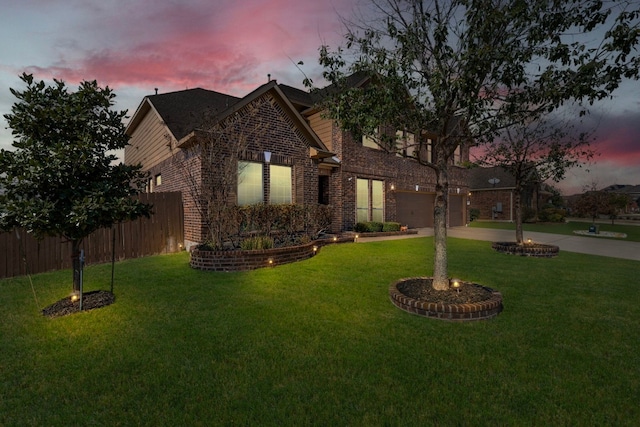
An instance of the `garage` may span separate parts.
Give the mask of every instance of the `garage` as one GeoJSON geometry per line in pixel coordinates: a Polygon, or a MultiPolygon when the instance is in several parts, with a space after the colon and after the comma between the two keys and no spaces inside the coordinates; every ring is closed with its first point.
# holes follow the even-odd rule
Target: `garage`
{"type": "Polygon", "coordinates": [[[412,192],[396,192],[396,214],[397,220],[401,225],[406,225],[410,228],[416,228],[433,227],[433,214],[435,194],[412,192]]]}

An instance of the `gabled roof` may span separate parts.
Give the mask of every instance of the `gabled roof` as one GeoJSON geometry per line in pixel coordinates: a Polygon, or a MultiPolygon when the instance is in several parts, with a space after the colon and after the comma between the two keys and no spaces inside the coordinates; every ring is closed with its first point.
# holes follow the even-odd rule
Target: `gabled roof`
{"type": "MultiPolygon", "coordinates": [[[[327,151],[326,147],[299,112],[280,88],[276,81],[270,81],[256,89],[241,99],[236,98],[236,102],[232,104],[212,117],[215,121],[219,122],[240,110],[266,93],[271,92],[275,99],[283,105],[284,109],[290,116],[297,126],[297,128],[306,138],[310,142],[310,146],[318,149],[322,151],[327,151]]],[[[178,138],[178,145],[186,144],[188,140],[194,136],[197,131],[201,131],[200,126],[203,122],[199,122],[185,133],[182,138],[178,138]]]]}
{"type": "Polygon", "coordinates": [[[227,109],[238,102],[240,98],[200,88],[148,96],[143,99],[127,128],[127,134],[131,135],[146,113],[152,108],[158,113],[175,138],[179,140],[188,134],[201,124],[206,115],[216,114],[227,109]]]}
{"type": "Polygon", "coordinates": [[[286,85],[280,84],[279,86],[281,90],[294,105],[300,111],[314,110],[318,104],[328,97],[344,89],[356,87],[363,85],[371,78],[369,74],[363,71],[359,71],[346,77],[340,86],[333,84],[320,89],[314,89],[310,91],[306,91],[286,85]]]}

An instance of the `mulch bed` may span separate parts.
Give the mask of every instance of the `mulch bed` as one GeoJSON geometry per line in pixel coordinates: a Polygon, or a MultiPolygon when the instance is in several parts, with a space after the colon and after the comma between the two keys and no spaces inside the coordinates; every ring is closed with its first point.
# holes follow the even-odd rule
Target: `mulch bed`
{"type": "Polygon", "coordinates": [[[432,286],[432,279],[418,278],[404,281],[396,288],[404,295],[410,298],[417,300],[436,303],[452,304],[475,303],[486,301],[493,295],[491,290],[476,284],[464,282],[460,282],[459,292],[453,289],[445,290],[435,290],[432,286]]]}
{"type": "MultiPolygon", "coordinates": [[[[42,310],[42,314],[50,318],[54,318],[81,312],[79,301],[72,301],[70,296],[52,304],[42,310]]],[[[105,291],[91,291],[83,294],[83,311],[87,311],[103,307],[111,304],[115,302],[115,296],[111,292],[105,291]]]]}

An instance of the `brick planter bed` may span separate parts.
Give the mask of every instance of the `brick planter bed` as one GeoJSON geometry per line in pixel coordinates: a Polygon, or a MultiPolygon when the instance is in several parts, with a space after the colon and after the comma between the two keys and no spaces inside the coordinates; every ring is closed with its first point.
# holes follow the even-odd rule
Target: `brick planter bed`
{"type": "Polygon", "coordinates": [[[429,280],[432,278],[405,278],[392,283],[389,289],[390,298],[393,304],[402,310],[424,317],[433,318],[446,321],[459,322],[483,320],[490,319],[497,316],[503,310],[502,297],[501,293],[480,285],[468,282],[463,282],[465,286],[475,286],[487,291],[487,298],[479,302],[469,303],[454,303],[432,302],[421,299],[415,299],[404,294],[399,289],[404,282],[419,279],[429,280]]]}
{"type": "Polygon", "coordinates": [[[335,243],[353,242],[353,238],[336,237],[335,239],[324,239],[301,245],[262,250],[213,251],[196,249],[192,250],[190,256],[190,266],[195,269],[214,271],[244,271],[290,263],[304,260],[312,257],[319,251],[322,246],[335,243]]]}
{"type": "Polygon", "coordinates": [[[529,243],[519,244],[515,242],[492,242],[492,248],[498,252],[503,253],[522,256],[527,256],[549,258],[557,256],[559,252],[559,247],[554,245],[549,245],[537,243],[529,243]]]}

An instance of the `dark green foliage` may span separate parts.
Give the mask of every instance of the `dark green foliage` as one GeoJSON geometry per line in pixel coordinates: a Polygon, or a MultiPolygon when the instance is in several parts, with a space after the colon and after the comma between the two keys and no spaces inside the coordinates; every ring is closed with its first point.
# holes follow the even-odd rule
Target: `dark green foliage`
{"type": "Polygon", "coordinates": [[[479,218],[480,216],[480,210],[476,208],[471,208],[469,213],[470,217],[470,221],[473,221],[479,218]]]}
{"type": "Polygon", "coordinates": [[[354,229],[355,232],[368,232],[369,230],[367,223],[363,222],[359,222],[355,224],[354,229]]]}
{"type": "Polygon", "coordinates": [[[394,222],[383,222],[385,223],[370,221],[365,222],[358,222],[354,227],[354,232],[360,232],[364,233],[369,232],[389,232],[400,231],[401,226],[400,223],[394,222]]]}
{"type": "Polygon", "coordinates": [[[538,212],[538,220],[542,222],[549,222],[560,223],[565,221],[566,215],[566,210],[557,208],[552,206],[546,206],[538,212]]]}
{"type": "Polygon", "coordinates": [[[385,232],[393,232],[400,231],[401,226],[400,223],[394,222],[384,222],[383,225],[382,231],[385,232]]]}
{"type": "Polygon", "coordinates": [[[139,167],[113,163],[117,157],[111,151],[124,148],[129,142],[122,122],[127,111],[111,111],[115,94],[108,88],[100,89],[95,81],[82,83],[77,92],[70,93],[64,82],[58,81],[52,86],[46,86],[43,81],[36,82],[31,75],[24,74],[21,78],[28,86],[24,91],[10,90],[18,100],[12,107],[11,114],[4,115],[15,138],[13,151],[0,150],[0,188],[5,188],[0,200],[0,227],[6,230],[22,226],[37,236],[61,236],[70,240],[80,240],[100,228],[144,215],[149,215],[150,207],[131,198],[143,188],[145,176],[139,167]]]}
{"type": "Polygon", "coordinates": [[[98,229],[151,214],[151,206],[132,198],[144,188],[146,175],[141,172],[141,167],[117,163],[113,150],[122,149],[129,143],[123,122],[127,111],[112,111],[115,95],[108,87],[101,89],[95,81],[83,81],[76,92],[69,92],[64,82],[56,80],[52,86],[34,80],[32,75],[24,74],[20,77],[27,86],[24,91],[10,90],[17,99],[9,114],[4,115],[14,136],[13,151],[0,150],[0,188],[4,189],[0,197],[0,229],[9,230],[15,227],[23,227],[37,238],[48,236],[60,236],[72,242],[71,254],[74,266],[73,289],[77,294],[80,290],[80,273],[79,248],[81,240],[98,229]]]}

